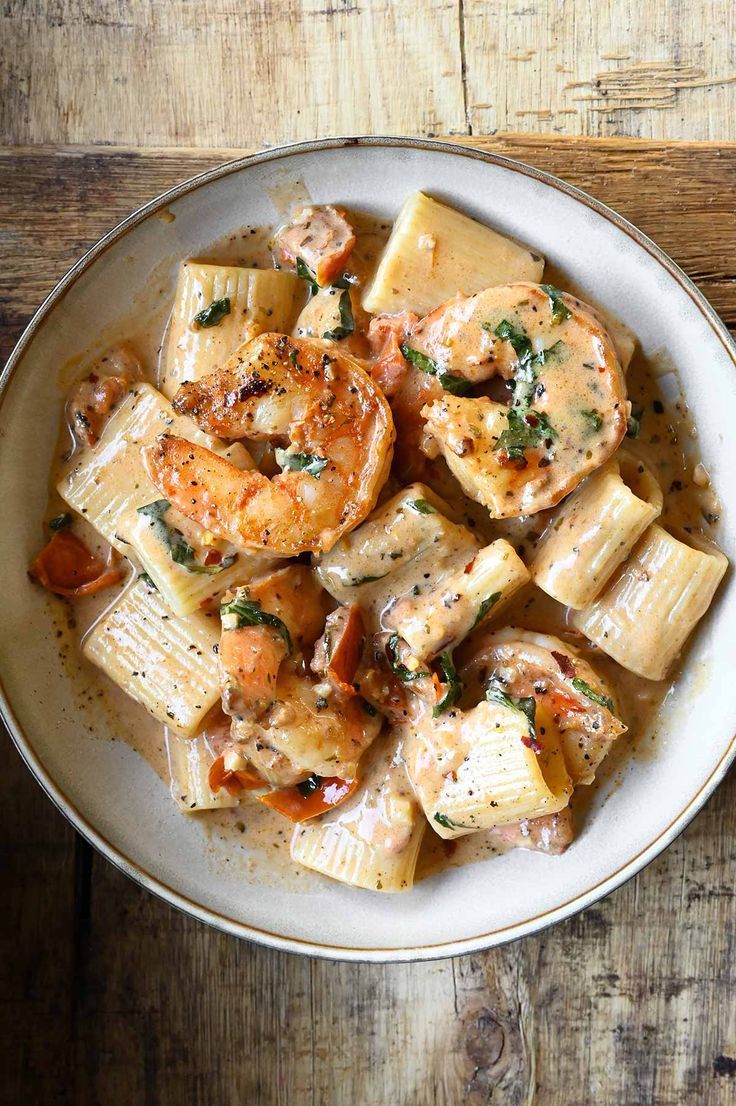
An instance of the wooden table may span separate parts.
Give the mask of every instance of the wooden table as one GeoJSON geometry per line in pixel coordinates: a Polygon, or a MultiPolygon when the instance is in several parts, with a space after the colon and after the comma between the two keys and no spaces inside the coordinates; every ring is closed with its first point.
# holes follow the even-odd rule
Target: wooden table
{"type": "MultiPolygon", "coordinates": [[[[486,954],[421,965],[339,965],[270,952],[209,930],[141,891],[91,850],[52,808],[6,743],[0,793],[3,883],[0,1103],[124,1106],[302,1106],[474,1106],[497,1102],[509,1106],[680,1106],[683,1102],[722,1106],[736,1101],[735,903],[736,778],[733,774],[683,836],[645,872],[600,904],[549,932],[486,954]]],[[[456,132],[469,140],[551,170],[604,199],[647,231],[694,277],[731,327],[736,329],[736,145],[736,88],[726,55],[733,4],[700,0],[700,14],[676,5],[643,5],[559,3],[353,3],[174,2],[101,0],[84,5],[11,0],[0,14],[0,69],[9,85],[0,91],[0,132],[9,146],[0,153],[0,352],[5,357],[34,307],[87,245],[132,208],[174,182],[232,155],[233,149],[183,150],[182,145],[235,146],[343,131],[456,132]],[[541,126],[571,135],[636,135],[719,139],[708,145],[511,134],[476,137],[495,128],[531,130],[541,126]],[[100,140],[148,149],[83,148],[100,140]],[[397,68],[412,77],[395,93],[397,68]],[[626,107],[600,112],[615,94],[626,107]]]]}

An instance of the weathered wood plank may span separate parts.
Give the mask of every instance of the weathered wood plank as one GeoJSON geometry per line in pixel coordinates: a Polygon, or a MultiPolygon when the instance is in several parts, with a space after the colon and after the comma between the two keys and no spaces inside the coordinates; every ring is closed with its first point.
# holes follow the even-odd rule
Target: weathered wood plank
{"type": "MultiPolygon", "coordinates": [[[[513,1106],[561,1106],[614,1103],[618,1106],[728,1106],[736,1094],[735,904],[732,874],[736,856],[736,775],[729,780],[685,835],[638,879],[576,919],[532,939],[482,955],[424,965],[356,966],[313,962],[256,948],[209,930],[144,893],[80,843],[8,748],[0,788],[0,848],[7,859],[0,935],[4,986],[0,992],[0,1102],[178,1106],[265,1104],[476,1106],[497,1101],[513,1106]]],[[[40,149],[0,153],[0,219],[2,336],[5,352],[36,304],[87,245],[129,210],[179,180],[227,158],[226,151],[61,151],[40,149]]],[[[736,323],[736,223],[732,203],[736,147],[543,139],[503,134],[482,144],[551,170],[600,196],[649,232],[697,279],[733,327],[736,323]]]]}
{"type": "Polygon", "coordinates": [[[205,9],[186,0],[95,0],[7,0],[0,10],[0,140],[9,143],[111,143],[141,145],[254,145],[345,133],[489,134],[499,130],[690,139],[736,139],[735,6],[728,0],[697,0],[692,5],[548,0],[525,6],[510,0],[402,0],[210,0],[205,9]]]}

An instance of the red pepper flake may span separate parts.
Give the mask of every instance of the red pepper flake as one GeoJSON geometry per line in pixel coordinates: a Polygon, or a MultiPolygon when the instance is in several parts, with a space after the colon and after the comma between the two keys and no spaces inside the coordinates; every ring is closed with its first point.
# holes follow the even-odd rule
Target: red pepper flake
{"type": "Polygon", "coordinates": [[[568,655],[555,651],[551,651],[551,654],[555,660],[563,675],[568,678],[573,678],[575,675],[575,667],[568,655]]]}
{"type": "Polygon", "coordinates": [[[219,564],[222,560],[222,553],[216,549],[210,549],[205,557],[204,562],[206,566],[219,564]]]}

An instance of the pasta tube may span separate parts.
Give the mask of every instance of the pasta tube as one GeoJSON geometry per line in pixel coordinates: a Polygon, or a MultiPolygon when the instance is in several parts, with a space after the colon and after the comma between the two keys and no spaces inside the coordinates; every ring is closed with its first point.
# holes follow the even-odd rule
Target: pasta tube
{"type": "Polygon", "coordinates": [[[253,269],[204,264],[192,260],[181,264],[167,342],[161,389],[167,397],[172,398],[183,381],[198,380],[218,368],[245,341],[267,331],[290,333],[303,299],[304,283],[292,272],[269,269],[253,269]],[[212,305],[222,304],[226,299],[228,308],[216,324],[202,325],[195,321],[195,316],[212,305]]]}
{"type": "Polygon", "coordinates": [[[542,278],[544,259],[484,225],[418,191],[409,196],[400,210],[372,283],[364,297],[364,309],[372,314],[410,311],[422,316],[459,292],[470,295],[490,286],[520,281],[539,282],[542,278]]]}
{"type": "Polygon", "coordinates": [[[83,654],[157,719],[183,737],[191,737],[201,729],[209,712],[220,699],[216,651],[220,635],[219,617],[198,612],[181,619],[170,614],[157,591],[139,579],[113,605],[90,630],[83,643],[83,654]]]}
{"type": "Polygon", "coordinates": [[[196,737],[187,739],[173,732],[167,732],[167,749],[172,795],[180,809],[185,813],[196,813],[200,811],[233,807],[239,805],[239,799],[229,794],[225,787],[214,793],[209,785],[209,771],[216,758],[206,731],[196,737]]]}
{"type": "Polygon", "coordinates": [[[665,678],[689,636],[707,610],[728,565],[726,556],[719,549],[688,535],[688,545],[655,524],[649,527],[630,556],[596,601],[573,615],[572,624],[621,665],[640,676],[654,680],[665,678]]]}
{"type": "Polygon", "coordinates": [[[408,773],[416,794],[433,829],[446,839],[559,811],[568,803],[572,790],[558,731],[547,712],[537,705],[538,732],[544,733],[544,743],[540,754],[531,748],[528,717],[520,710],[484,700],[468,712],[452,711],[438,719],[426,718],[407,734],[404,753],[408,773]]]}
{"type": "Polygon", "coordinates": [[[396,631],[409,645],[415,656],[423,659],[432,657],[444,649],[452,649],[476,626],[492,613],[496,613],[530,578],[526,567],[510,544],[503,539],[498,539],[468,562],[463,556],[462,563],[437,586],[417,595],[409,594],[398,600],[385,615],[384,626],[396,631]]]}
{"type": "Polygon", "coordinates": [[[397,756],[395,739],[382,738],[375,743],[366,755],[363,780],[359,788],[346,803],[315,820],[297,825],[291,842],[291,856],[294,861],[330,877],[357,887],[388,892],[404,891],[412,886],[420,845],[427,824],[412,792],[403,764],[397,756]]]}
{"type": "Polygon", "coordinates": [[[553,515],[537,547],[530,569],[535,584],[562,604],[579,609],[592,602],[618,567],[627,557],[645,530],[661,513],[663,501],[661,489],[650,470],[636,458],[621,451],[602,469],[587,478],[553,515]]]}

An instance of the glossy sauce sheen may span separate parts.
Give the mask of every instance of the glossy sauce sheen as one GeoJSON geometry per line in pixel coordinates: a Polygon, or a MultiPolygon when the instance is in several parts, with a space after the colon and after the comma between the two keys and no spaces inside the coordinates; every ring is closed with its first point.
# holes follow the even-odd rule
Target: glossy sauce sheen
{"type": "MultiPolygon", "coordinates": [[[[665,495],[661,523],[668,529],[710,535],[719,514],[719,505],[703,468],[693,456],[696,438],[675,372],[668,365],[648,362],[637,352],[627,373],[626,385],[633,412],[642,425],[638,439],[625,439],[627,448],[652,468],[665,495]]],[[[616,691],[629,730],[605,760],[593,786],[576,788],[571,803],[579,833],[588,807],[597,789],[612,790],[629,757],[650,757],[657,742],[657,711],[674,681],[648,682],[626,671],[569,628],[566,610],[538,589],[529,586],[506,607],[498,625],[516,625],[556,635],[576,646],[616,691]]],[[[72,605],[51,597],[47,601],[63,662],[77,694],[84,726],[94,735],[101,709],[107,714],[108,730],[133,746],[165,782],[169,780],[165,732],[149,715],[82,658],[78,647],[87,630],[118,595],[112,590],[72,605]]],[[[207,812],[197,822],[211,837],[217,856],[257,871],[259,879],[287,881],[292,888],[313,886],[318,877],[289,862],[289,845],[293,827],[280,816],[247,795],[236,808],[207,812]]],[[[101,344],[61,368],[58,383],[64,392],[85,373],[99,352],[125,340],[140,358],[149,379],[157,384],[161,351],[164,347],[172,288],[155,275],[147,294],[148,312],[117,332],[102,335],[101,344]]],[[[529,517],[492,520],[485,509],[464,495],[440,456],[431,465],[424,481],[452,506],[455,520],[469,527],[483,546],[500,537],[506,538],[527,563],[544,528],[549,511],[529,517]]],[[[479,832],[448,843],[429,831],[424,838],[416,874],[417,880],[447,866],[479,860],[504,850],[491,833],[479,832]]],[[[246,227],[213,245],[199,261],[250,267],[272,267],[271,228],[246,227]]],[[[358,240],[348,265],[362,289],[368,284],[392,224],[351,212],[358,240]]],[[[51,475],[52,490],[69,465],[69,431],[61,427],[55,471],[51,475]]],[[[104,543],[85,522],[75,523],[75,530],[92,549],[104,551],[104,543]]],[[[357,310],[353,352],[365,353],[364,334],[369,318],[357,310]]],[[[567,274],[546,267],[544,279],[561,288],[575,290],[567,274]]],[[[50,492],[48,519],[67,509],[55,491],[50,492]]],[[[400,490],[391,477],[380,501],[400,490]]],[[[286,207],[294,202],[295,192],[275,198],[286,207]]],[[[415,582],[409,575],[401,581],[409,592],[415,582]]]]}

